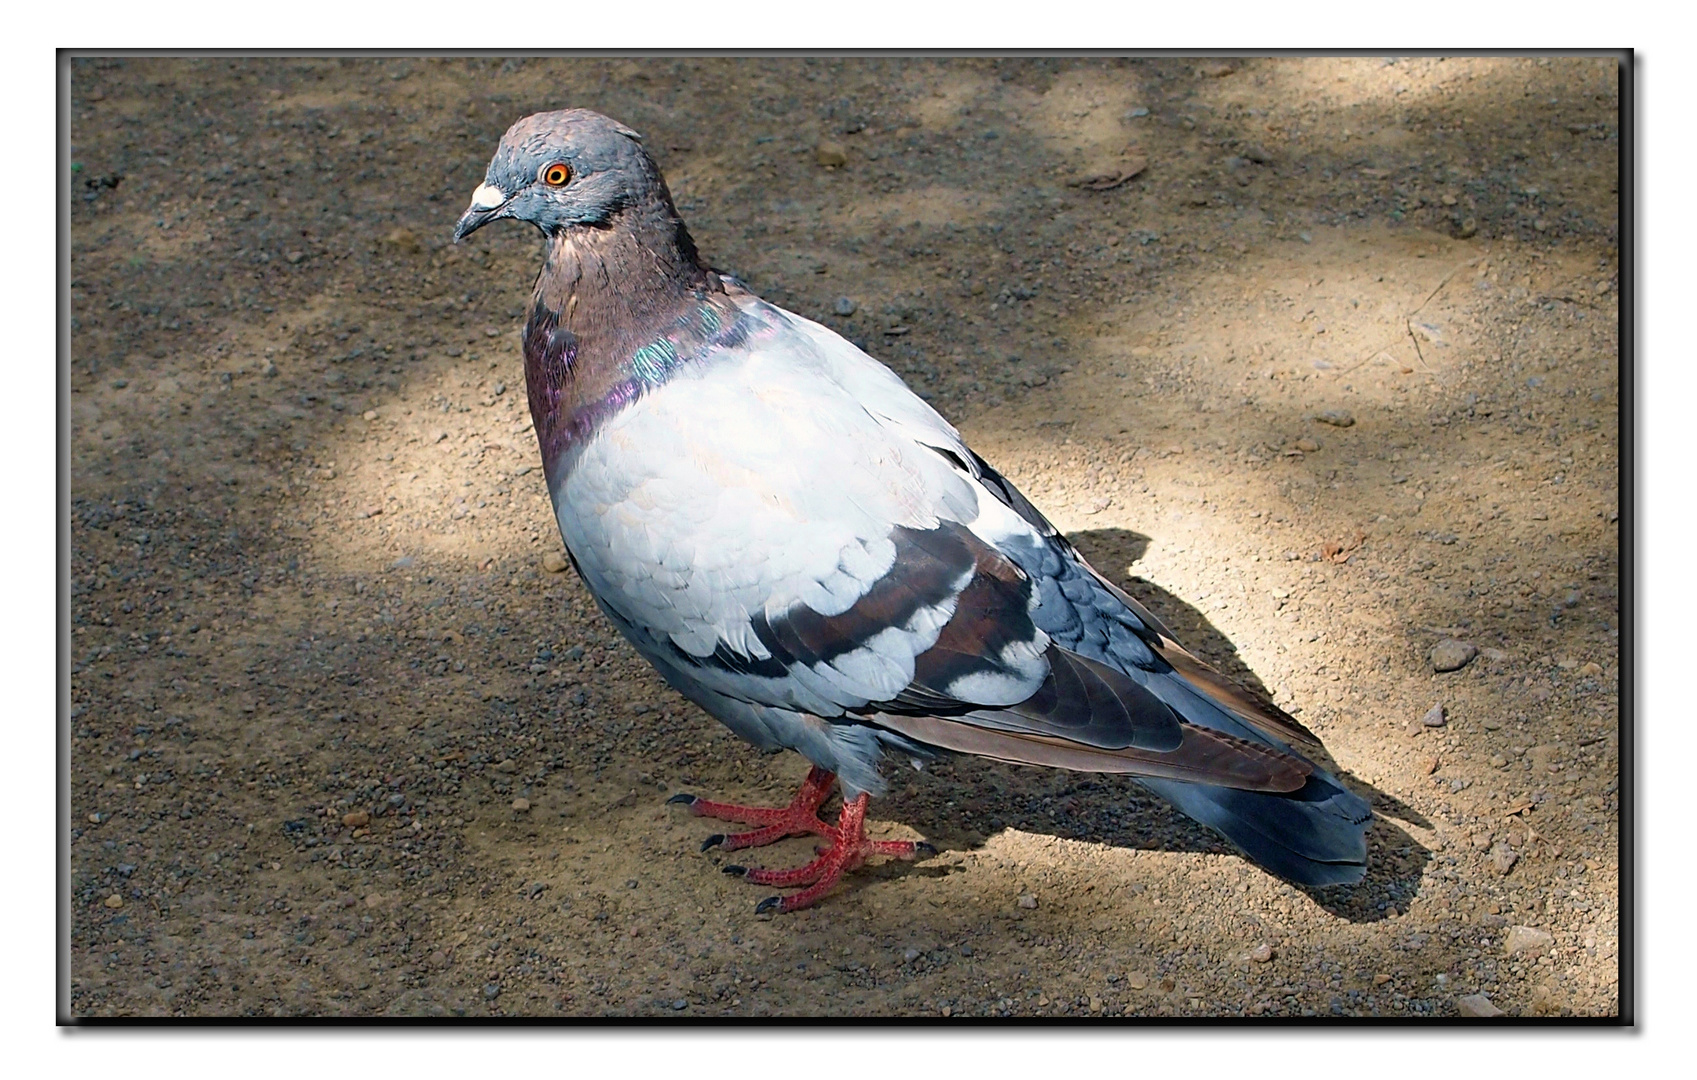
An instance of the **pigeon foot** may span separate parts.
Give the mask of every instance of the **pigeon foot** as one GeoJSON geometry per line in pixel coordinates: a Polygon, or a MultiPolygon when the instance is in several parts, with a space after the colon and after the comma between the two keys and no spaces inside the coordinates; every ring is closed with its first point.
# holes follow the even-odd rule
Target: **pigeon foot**
{"type": "Polygon", "coordinates": [[[693,815],[761,827],[745,832],[710,836],[700,845],[703,852],[715,846],[727,851],[769,845],[789,836],[811,834],[831,836],[831,828],[818,817],[818,810],[830,793],[836,775],[814,766],[789,806],[778,808],[744,806],[712,801],[682,794],[673,797],[667,802],[687,804],[693,815]]]}
{"type": "Polygon", "coordinates": [[[869,796],[863,793],[844,803],[838,823],[824,832],[829,844],[817,849],[818,857],[804,866],[787,870],[726,866],[725,872],[736,874],[751,882],[782,887],[807,886],[786,897],[772,896],[764,899],[756,906],[756,913],[787,913],[811,906],[835,886],[844,873],[862,865],[870,855],[884,855],[911,861],[921,853],[935,854],[936,849],[925,842],[871,840],[866,837],[864,825],[869,796]]]}
{"type": "Polygon", "coordinates": [[[864,826],[869,797],[865,792],[844,803],[836,825],[827,824],[817,816],[835,781],[834,774],[814,766],[790,805],[782,808],[754,807],[710,801],[686,794],[675,795],[667,802],[687,805],[693,815],[759,826],[748,832],[710,835],[702,844],[703,851],[716,847],[729,851],[772,844],[786,837],[813,833],[828,841],[816,849],[818,857],[800,868],[777,870],[729,865],[723,871],[757,884],[785,887],[807,886],[786,897],[771,896],[757,904],[756,913],[789,912],[813,905],[837,883],[845,872],[861,866],[871,854],[910,860],[921,854],[936,854],[936,848],[922,841],[884,841],[867,839],[864,826]]]}

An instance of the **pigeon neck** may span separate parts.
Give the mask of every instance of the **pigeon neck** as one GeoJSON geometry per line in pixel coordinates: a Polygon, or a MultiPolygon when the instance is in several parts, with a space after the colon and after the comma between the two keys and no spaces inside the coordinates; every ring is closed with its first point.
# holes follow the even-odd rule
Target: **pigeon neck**
{"type": "Polygon", "coordinates": [[[644,212],[627,211],[605,228],[575,230],[549,237],[546,261],[537,281],[524,344],[529,402],[551,490],[566,471],[566,453],[639,395],[665,382],[673,372],[736,319],[736,310],[717,275],[703,267],[687,231],[668,206],[644,212]]]}
{"type": "Polygon", "coordinates": [[[707,277],[690,235],[668,206],[658,205],[624,210],[604,227],[571,229],[549,235],[545,266],[537,282],[536,299],[561,313],[563,319],[580,337],[629,327],[633,322],[668,314],[707,277]]]}

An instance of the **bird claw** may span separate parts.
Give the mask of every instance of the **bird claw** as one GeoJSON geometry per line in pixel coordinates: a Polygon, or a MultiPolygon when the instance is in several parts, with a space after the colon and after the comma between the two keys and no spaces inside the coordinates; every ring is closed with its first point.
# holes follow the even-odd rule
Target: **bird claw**
{"type": "Polygon", "coordinates": [[[747,868],[743,866],[733,864],[724,866],[721,870],[726,874],[734,876],[745,876],[747,872],[747,868]]]}
{"type": "Polygon", "coordinates": [[[702,841],[699,851],[704,852],[723,843],[726,839],[725,834],[713,834],[702,841]]]}
{"type": "Polygon", "coordinates": [[[682,804],[691,805],[697,801],[698,797],[692,794],[684,793],[679,793],[666,800],[666,805],[677,804],[682,804]]]}
{"type": "Polygon", "coordinates": [[[940,851],[933,845],[925,841],[915,841],[913,844],[916,857],[921,851],[929,856],[936,856],[940,851]]]}
{"type": "Polygon", "coordinates": [[[779,908],[782,902],[780,896],[771,896],[764,899],[757,904],[755,910],[755,914],[764,914],[779,908]]]}

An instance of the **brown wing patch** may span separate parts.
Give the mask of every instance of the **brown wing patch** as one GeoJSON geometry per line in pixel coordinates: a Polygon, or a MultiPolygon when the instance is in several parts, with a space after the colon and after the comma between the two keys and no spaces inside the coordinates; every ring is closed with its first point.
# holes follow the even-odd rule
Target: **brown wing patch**
{"type": "Polygon", "coordinates": [[[1183,738],[1178,749],[1165,754],[1133,749],[1106,750],[1052,737],[991,730],[975,726],[967,719],[879,714],[874,718],[879,725],[923,743],[945,749],[1015,763],[1063,768],[1076,771],[1121,773],[1216,785],[1250,791],[1289,792],[1302,788],[1314,766],[1298,758],[1201,727],[1183,724],[1183,738]]]}
{"type": "Polygon", "coordinates": [[[973,575],[956,598],[956,608],[931,648],[915,657],[914,676],[909,696],[948,699],[951,685],[967,675],[990,673],[1027,682],[1028,674],[1011,669],[1001,658],[1010,645],[1035,642],[1041,637],[1030,616],[1031,581],[1011,561],[962,527],[957,533],[972,557],[973,575]]]}

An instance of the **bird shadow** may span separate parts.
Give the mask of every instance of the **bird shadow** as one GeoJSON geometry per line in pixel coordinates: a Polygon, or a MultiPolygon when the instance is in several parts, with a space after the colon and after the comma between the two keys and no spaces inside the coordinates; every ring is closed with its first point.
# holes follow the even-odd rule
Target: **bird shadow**
{"type": "MultiPolygon", "coordinates": [[[[1220,854],[1237,853],[1223,838],[1185,816],[1128,776],[1066,772],[957,756],[929,764],[926,770],[943,783],[913,784],[892,792],[889,808],[940,848],[967,849],[981,847],[991,835],[1009,829],[1132,849],[1220,854]]],[[[1358,884],[1321,887],[1293,885],[1330,913],[1353,922],[1374,922],[1402,909],[1415,894],[1431,854],[1398,821],[1429,829],[1431,824],[1413,808],[1341,767],[1326,750],[1310,751],[1303,752],[1367,800],[1377,812],[1368,832],[1369,854],[1366,877],[1358,884]]],[[[1270,700],[1271,695],[1258,675],[1241,659],[1234,644],[1196,608],[1149,581],[1111,574],[1118,584],[1168,626],[1187,649],[1251,691],[1270,700]]],[[[1113,528],[1073,533],[1068,538],[1085,558],[1097,567],[1128,567],[1143,558],[1151,538],[1129,530],[1113,528]]]]}

